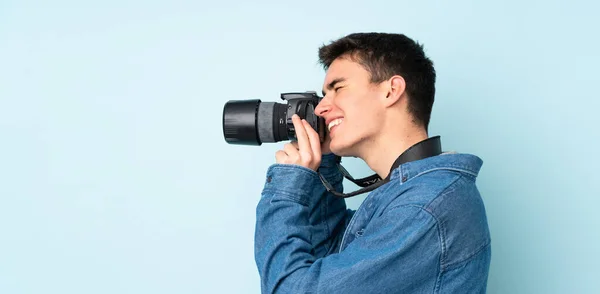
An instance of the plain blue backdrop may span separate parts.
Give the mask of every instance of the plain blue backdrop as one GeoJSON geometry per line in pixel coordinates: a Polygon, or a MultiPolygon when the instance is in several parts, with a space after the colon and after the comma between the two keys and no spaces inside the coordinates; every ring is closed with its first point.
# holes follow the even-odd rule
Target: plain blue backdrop
{"type": "MultiPolygon", "coordinates": [[[[4,1],[0,2],[0,293],[259,293],[259,280],[253,258],[254,211],[263,184],[265,172],[283,143],[253,147],[226,145],[222,133],[222,107],[230,99],[259,99],[279,102],[280,92],[320,90],[325,73],[317,64],[317,47],[351,32],[378,31],[404,33],[424,44],[427,54],[434,60],[439,77],[430,135],[442,135],[444,149],[478,154],[484,161],[479,183],[488,213],[494,245],[488,293],[600,293],[599,253],[600,225],[598,102],[600,55],[598,4],[592,1],[381,1],[353,3],[346,1],[165,1],[4,1]]],[[[365,164],[352,158],[345,165],[355,177],[372,174],[365,164]]],[[[364,195],[348,200],[349,207],[357,209],[364,195]]],[[[347,182],[347,191],[357,187],[347,182]]]]}

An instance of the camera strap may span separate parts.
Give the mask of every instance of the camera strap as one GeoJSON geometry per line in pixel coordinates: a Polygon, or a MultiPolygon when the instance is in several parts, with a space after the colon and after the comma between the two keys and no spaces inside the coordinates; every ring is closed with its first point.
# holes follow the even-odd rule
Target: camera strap
{"type": "Polygon", "coordinates": [[[318,172],[321,181],[329,192],[338,197],[347,198],[369,192],[389,182],[393,170],[405,163],[418,160],[423,159],[441,154],[442,152],[440,136],[435,136],[419,142],[415,144],[402,153],[395,161],[390,169],[390,171],[385,179],[382,179],[376,174],[366,177],[358,179],[354,179],[349,173],[341,164],[341,157],[337,156],[337,166],[344,177],[362,188],[350,193],[345,194],[335,191],[334,187],[330,184],[320,172],[318,172]]]}

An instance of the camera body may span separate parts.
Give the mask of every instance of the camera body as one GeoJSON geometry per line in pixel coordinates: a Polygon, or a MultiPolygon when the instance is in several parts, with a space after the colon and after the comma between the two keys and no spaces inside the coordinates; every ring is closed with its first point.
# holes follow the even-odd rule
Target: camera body
{"type": "Polygon", "coordinates": [[[259,99],[241,100],[231,100],[226,103],[223,110],[223,134],[226,142],[230,144],[259,146],[263,143],[273,143],[288,140],[297,141],[296,132],[292,121],[292,117],[295,113],[301,118],[306,120],[318,134],[321,142],[325,140],[327,130],[324,119],[315,115],[315,109],[322,98],[317,95],[315,91],[307,91],[305,92],[290,92],[281,94],[281,99],[288,103],[263,102],[259,99]]]}

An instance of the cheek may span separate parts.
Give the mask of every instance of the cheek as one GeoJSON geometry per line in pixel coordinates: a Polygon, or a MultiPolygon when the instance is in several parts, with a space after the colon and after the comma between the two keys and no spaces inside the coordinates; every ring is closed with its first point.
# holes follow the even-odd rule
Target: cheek
{"type": "Polygon", "coordinates": [[[374,94],[370,92],[352,93],[348,92],[343,95],[340,95],[338,102],[341,109],[346,117],[352,118],[352,126],[360,126],[361,124],[373,122],[382,114],[375,101],[374,94]]]}
{"type": "Polygon", "coordinates": [[[370,133],[377,132],[380,128],[382,123],[382,119],[383,115],[379,109],[371,104],[366,104],[362,105],[357,105],[353,109],[352,113],[348,113],[349,121],[352,121],[349,125],[356,133],[360,133],[361,136],[369,135],[370,133]]]}

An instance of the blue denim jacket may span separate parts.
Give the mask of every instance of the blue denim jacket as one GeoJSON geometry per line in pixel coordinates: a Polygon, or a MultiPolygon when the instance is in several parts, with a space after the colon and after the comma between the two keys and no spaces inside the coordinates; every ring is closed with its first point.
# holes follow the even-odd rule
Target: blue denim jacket
{"type": "MultiPolygon", "coordinates": [[[[391,172],[391,181],[371,192],[356,211],[347,209],[344,199],[332,195],[327,192],[315,171],[296,165],[275,164],[269,167],[262,195],[256,209],[255,258],[261,280],[261,293],[485,293],[491,257],[490,236],[484,204],[477,189],[475,181],[482,164],[481,158],[468,154],[445,153],[440,155],[403,164],[391,172]]],[[[334,155],[324,155],[320,172],[341,193],[343,177],[336,167],[334,155]]]]}

